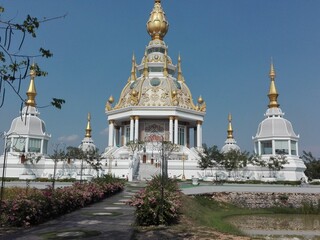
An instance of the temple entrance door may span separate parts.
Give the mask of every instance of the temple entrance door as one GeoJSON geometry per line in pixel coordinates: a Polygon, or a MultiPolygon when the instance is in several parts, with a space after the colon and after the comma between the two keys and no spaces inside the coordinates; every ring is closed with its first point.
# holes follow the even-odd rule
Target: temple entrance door
{"type": "Polygon", "coordinates": [[[146,163],[146,155],[144,153],[143,158],[143,163],[146,163]]]}

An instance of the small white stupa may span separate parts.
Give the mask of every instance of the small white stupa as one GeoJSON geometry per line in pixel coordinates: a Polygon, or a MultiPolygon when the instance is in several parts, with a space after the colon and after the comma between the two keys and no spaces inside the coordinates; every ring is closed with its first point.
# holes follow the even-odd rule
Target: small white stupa
{"type": "Polygon", "coordinates": [[[222,147],[221,152],[224,153],[225,153],[231,150],[235,150],[240,151],[240,147],[236,144],[236,140],[234,138],[233,134],[233,130],[231,120],[232,122],[232,117],[231,113],[229,113],[228,118],[228,127],[227,134],[228,132],[227,139],[225,142],[225,145],[222,147]]]}
{"type": "MultiPolygon", "coordinates": [[[[268,108],[265,114],[265,119],[260,123],[256,134],[253,138],[254,144],[254,150],[257,155],[261,156],[262,159],[267,162],[270,160],[270,157],[275,157],[284,156],[288,163],[284,165],[283,169],[277,172],[275,177],[279,180],[288,180],[292,181],[299,180],[306,177],[304,173],[306,167],[299,155],[298,150],[298,145],[299,135],[296,135],[293,129],[291,122],[284,118],[284,114],[280,108],[277,99],[279,94],[278,94],[275,83],[275,76],[276,76],[273,64],[272,62],[269,75],[271,82],[268,96],[269,98],[269,103],[268,108]]],[[[269,172],[257,171],[255,174],[258,179],[268,176],[269,172]]]]}
{"type": "MultiPolygon", "coordinates": [[[[30,72],[30,83],[26,95],[27,95],[27,99],[23,108],[19,116],[14,119],[9,130],[5,135],[5,153],[0,158],[0,162],[4,163],[4,158],[6,161],[6,173],[5,177],[18,177],[21,175],[33,175],[40,177],[44,171],[45,159],[48,158],[47,153],[48,142],[51,136],[51,135],[46,132],[45,122],[39,118],[40,113],[37,111],[35,98],[37,94],[35,85],[36,69],[36,65],[32,64],[30,72]],[[36,163],[37,167],[34,167],[36,163]]],[[[3,170],[1,165],[1,173],[3,170]]]]}

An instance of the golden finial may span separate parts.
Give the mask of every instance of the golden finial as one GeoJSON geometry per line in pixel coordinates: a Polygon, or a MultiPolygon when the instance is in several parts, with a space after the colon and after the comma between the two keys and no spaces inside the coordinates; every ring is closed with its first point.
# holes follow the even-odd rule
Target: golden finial
{"type": "Polygon", "coordinates": [[[198,101],[199,104],[202,104],[204,101],[201,95],[200,95],[197,101],[198,101]]]}
{"type": "Polygon", "coordinates": [[[131,77],[131,81],[135,81],[137,79],[136,70],[136,64],[134,52],[132,58],[132,62],[131,77]]]}
{"type": "Polygon", "coordinates": [[[183,82],[184,82],[184,79],[182,74],[181,61],[180,53],[179,52],[178,61],[178,73],[177,80],[183,82]]]}
{"type": "Polygon", "coordinates": [[[164,62],[163,73],[166,78],[168,75],[167,59],[167,49],[165,49],[164,60],[164,62]]]}
{"type": "Polygon", "coordinates": [[[149,19],[147,23],[147,30],[152,39],[153,40],[158,39],[162,41],[168,30],[169,26],[169,24],[167,20],[164,12],[161,6],[161,1],[159,0],[155,0],[154,7],[150,15],[149,19]]]}
{"type": "Polygon", "coordinates": [[[91,130],[92,132],[90,121],[91,121],[91,117],[90,113],[88,113],[87,120],[87,124],[85,137],[90,138],[91,138],[91,130]]]}
{"type": "Polygon", "coordinates": [[[270,72],[269,74],[271,82],[270,83],[269,93],[268,95],[269,99],[269,103],[268,107],[271,108],[278,108],[280,106],[277,101],[278,95],[275,84],[275,78],[276,74],[274,68],[273,61],[271,61],[270,72]]]}
{"type": "Polygon", "coordinates": [[[111,105],[114,101],[114,99],[112,95],[111,95],[108,100],[108,101],[111,105]]]}
{"type": "Polygon", "coordinates": [[[144,59],[144,68],[143,73],[144,77],[147,77],[148,75],[148,66],[147,61],[148,63],[147,54],[147,50],[145,50],[144,59]]]}
{"type": "Polygon", "coordinates": [[[33,63],[30,69],[30,76],[31,78],[28,90],[27,90],[26,94],[28,98],[26,102],[25,103],[26,106],[30,106],[34,107],[36,106],[35,97],[37,94],[34,81],[36,74],[36,65],[34,64],[33,63]]]}
{"type": "Polygon", "coordinates": [[[228,131],[227,129],[228,134],[227,138],[230,139],[234,138],[233,137],[233,135],[232,122],[231,124],[232,118],[231,113],[229,113],[228,116],[228,131]]]}

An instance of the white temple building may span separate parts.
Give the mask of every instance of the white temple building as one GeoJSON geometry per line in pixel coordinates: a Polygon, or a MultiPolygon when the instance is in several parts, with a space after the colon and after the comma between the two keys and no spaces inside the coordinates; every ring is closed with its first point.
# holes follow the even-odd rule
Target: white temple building
{"type": "Polygon", "coordinates": [[[168,31],[169,25],[161,5],[161,0],[156,0],[147,25],[147,30],[151,38],[140,64],[137,64],[133,55],[131,73],[117,101],[114,105],[114,97],[110,97],[106,105],[106,111],[109,123],[109,133],[108,146],[105,151],[104,156],[107,160],[110,172],[118,176],[128,175],[129,179],[135,176],[141,179],[149,178],[153,175],[158,173],[162,157],[161,150],[162,142],[168,142],[180,146],[167,156],[168,166],[168,175],[174,177],[181,177],[184,170],[187,179],[197,175],[200,170],[196,165],[199,159],[198,150],[202,150],[202,129],[206,108],[206,104],[200,95],[198,103],[194,103],[190,92],[182,72],[180,55],[176,66],[168,54],[168,48],[163,39],[168,31]],[[126,145],[144,141],[144,146],[133,151],[131,147],[126,145]]]}
{"type": "Polygon", "coordinates": [[[37,94],[34,80],[36,75],[34,64],[31,68],[30,74],[31,80],[26,95],[27,95],[27,99],[23,108],[19,116],[14,119],[8,132],[4,133],[5,137],[5,152],[0,158],[2,164],[0,169],[3,173],[3,169],[4,159],[6,164],[5,175],[7,177],[33,178],[42,176],[45,170],[45,163],[48,156],[47,154],[48,142],[51,136],[46,130],[45,122],[39,118],[40,113],[37,111],[35,98],[37,94]]]}
{"type": "MultiPolygon", "coordinates": [[[[88,163],[78,159],[65,158],[62,162],[49,157],[47,151],[48,145],[51,135],[47,132],[44,121],[40,119],[35,100],[37,94],[34,81],[36,74],[32,67],[30,74],[31,79],[27,94],[27,99],[20,115],[12,121],[11,127],[5,135],[5,151],[0,157],[0,176],[12,177],[23,179],[46,178],[64,178],[89,179],[93,176],[104,174],[109,174],[132,181],[149,179],[154,175],[163,172],[170,177],[181,179],[206,178],[206,171],[200,169],[198,165],[202,151],[202,131],[204,119],[206,112],[206,103],[200,95],[195,103],[187,85],[187,81],[183,75],[180,53],[176,65],[169,55],[164,38],[169,28],[169,24],[162,8],[160,0],[155,0],[147,25],[147,32],[152,37],[139,64],[133,54],[131,71],[117,100],[111,95],[106,103],[105,110],[109,125],[108,145],[102,154],[100,159],[102,170],[97,172],[88,163]]],[[[253,138],[254,144],[254,152],[266,162],[270,161],[270,157],[285,156],[287,162],[282,170],[278,171],[271,176],[268,168],[249,165],[242,169],[242,179],[264,180],[268,179],[296,181],[306,177],[304,172],[306,168],[298,153],[298,145],[299,137],[293,130],[291,123],[285,119],[277,101],[278,95],[275,84],[275,70],[271,63],[270,77],[271,81],[268,97],[270,101],[265,115],[265,119],[260,123],[256,134],[253,138]]],[[[84,138],[78,147],[85,152],[96,150],[91,132],[91,115],[88,114],[84,138]]],[[[233,135],[232,118],[229,113],[228,122],[227,139],[220,152],[226,153],[232,149],[241,151],[233,135]]],[[[227,177],[227,172],[220,168],[211,170],[211,174],[222,173],[227,177]]],[[[63,146],[55,146],[57,150],[63,146]]]]}
{"type": "Polygon", "coordinates": [[[258,179],[269,177],[274,177],[278,180],[288,180],[290,181],[299,180],[306,177],[304,173],[306,167],[299,155],[298,150],[298,145],[299,135],[296,135],[293,129],[291,122],[284,118],[284,114],[280,108],[277,99],[279,95],[276,88],[275,81],[276,76],[273,64],[272,62],[269,75],[270,76],[269,103],[268,108],[265,114],[265,119],[259,124],[257,132],[253,138],[254,144],[254,152],[267,162],[270,160],[270,157],[277,157],[284,156],[288,163],[284,165],[283,169],[275,173],[275,176],[270,176],[270,172],[266,171],[262,169],[254,168],[255,178],[258,179]]]}

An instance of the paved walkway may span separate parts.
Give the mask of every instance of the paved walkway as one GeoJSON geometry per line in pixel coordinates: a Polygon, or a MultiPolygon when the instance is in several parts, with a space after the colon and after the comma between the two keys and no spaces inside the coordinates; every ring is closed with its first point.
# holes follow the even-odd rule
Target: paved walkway
{"type": "Polygon", "coordinates": [[[93,239],[124,240],[131,239],[133,235],[134,213],[134,208],[125,203],[139,190],[140,185],[132,183],[123,191],[100,202],[70,213],[58,218],[28,229],[24,229],[7,235],[0,235],[0,240],[26,240],[49,239],[93,239]]]}

